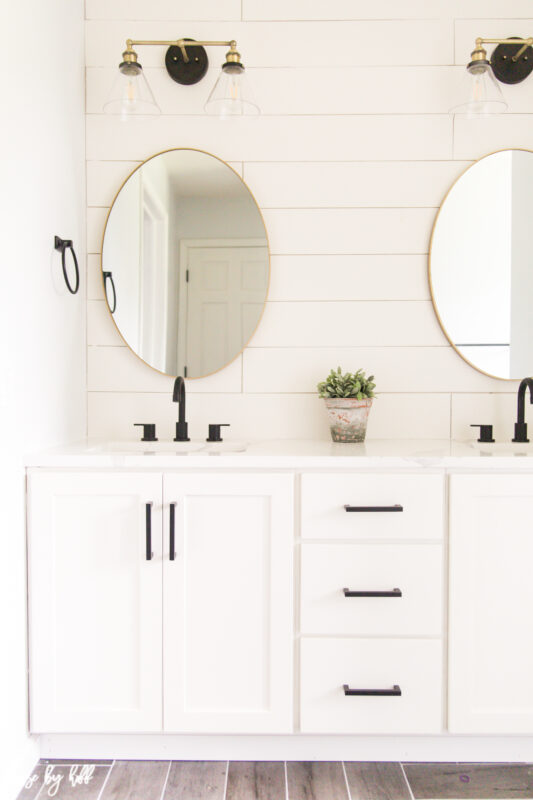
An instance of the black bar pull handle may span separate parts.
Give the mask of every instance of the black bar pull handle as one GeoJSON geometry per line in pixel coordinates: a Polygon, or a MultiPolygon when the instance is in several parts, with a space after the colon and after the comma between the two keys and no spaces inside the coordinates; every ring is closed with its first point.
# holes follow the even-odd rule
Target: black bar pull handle
{"type": "Polygon", "coordinates": [[[175,515],[176,503],[170,503],[169,512],[169,526],[170,530],[169,537],[169,560],[174,562],[175,558],[175,515]]]}
{"type": "Polygon", "coordinates": [[[344,597],[384,597],[389,598],[402,597],[402,592],[399,588],[395,588],[391,590],[385,591],[353,591],[347,588],[343,588],[344,597]]]}
{"type": "Polygon", "coordinates": [[[403,512],[403,505],[397,504],[390,506],[353,506],[345,503],[344,508],[346,512],[403,512]]]}
{"type": "Polygon", "coordinates": [[[347,684],[343,684],[344,696],[401,696],[402,693],[399,685],[394,685],[392,689],[351,689],[347,684]]]}
{"type": "Polygon", "coordinates": [[[146,560],[151,561],[153,557],[152,546],[152,534],[151,527],[152,517],[151,515],[153,503],[149,501],[146,505],[146,560]]]}

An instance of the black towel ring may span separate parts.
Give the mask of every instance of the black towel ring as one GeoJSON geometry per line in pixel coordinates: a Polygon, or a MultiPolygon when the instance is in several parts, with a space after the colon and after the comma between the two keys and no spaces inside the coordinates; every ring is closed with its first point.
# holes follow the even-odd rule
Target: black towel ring
{"type": "Polygon", "coordinates": [[[116,290],[114,282],[111,271],[103,271],[104,287],[107,302],[109,306],[111,314],[115,313],[117,303],[116,290]],[[110,304],[107,292],[107,280],[110,280],[113,291],[113,305],[110,304]]]}
{"type": "Polygon", "coordinates": [[[77,294],[79,287],[79,268],[77,258],[73,246],[72,240],[65,240],[55,235],[54,244],[55,250],[61,252],[62,268],[65,281],[68,289],[71,294],[77,294]],[[67,249],[70,249],[72,255],[75,271],[75,276],[76,276],[74,289],[70,283],[66,267],[66,258],[65,253],[67,249]]]}

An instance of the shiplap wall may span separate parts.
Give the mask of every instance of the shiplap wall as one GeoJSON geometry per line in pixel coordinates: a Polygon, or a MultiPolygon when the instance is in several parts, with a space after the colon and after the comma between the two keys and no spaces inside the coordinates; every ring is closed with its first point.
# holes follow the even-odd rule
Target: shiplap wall
{"type": "Polygon", "coordinates": [[[370,419],[368,437],[472,438],[470,423],[494,422],[497,437],[510,438],[517,384],[490,379],[469,367],[449,346],[434,316],[427,282],[427,251],[434,215],[449,185],[475,159],[500,147],[533,147],[533,79],[505,90],[511,113],[480,121],[449,117],[447,111],[476,36],[527,36],[533,31],[532,0],[196,0],[86,0],[88,317],[89,436],[132,439],[134,422],[157,422],[160,439],[171,438],[177,408],[171,402],[172,381],[146,367],[123,344],[108,316],[99,280],[101,236],[107,209],[120,183],[138,162],[167,147],[205,148],[238,168],[263,210],[273,255],[271,291],[262,323],[249,347],[233,364],[210,378],[187,382],[191,436],[204,437],[208,422],[230,422],[233,436],[260,438],[329,437],[324,411],[315,394],[315,385],[333,365],[352,370],[362,367],[375,374],[379,392],[370,419]],[[164,48],[140,47],[140,60],[164,114],[154,121],[124,124],[100,112],[126,38],[166,39],[183,36],[201,39],[236,38],[264,114],[258,119],[224,122],[204,116],[201,108],[222,63],[223,49],[209,49],[210,71],[195,87],[177,87],[164,71],[164,48]]]}

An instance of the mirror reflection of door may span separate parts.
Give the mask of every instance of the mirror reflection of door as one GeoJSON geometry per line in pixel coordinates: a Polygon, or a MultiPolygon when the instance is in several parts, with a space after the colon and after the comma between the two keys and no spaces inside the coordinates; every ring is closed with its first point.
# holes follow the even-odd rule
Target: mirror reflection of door
{"type": "Polygon", "coordinates": [[[167,359],[167,344],[166,337],[167,315],[166,290],[169,265],[169,250],[168,213],[159,192],[154,190],[147,181],[142,180],[142,199],[141,252],[139,283],[139,353],[144,360],[163,372],[167,359]]]}
{"type": "Polygon", "coordinates": [[[240,177],[224,162],[202,151],[178,149],[155,155],[134,171],[117,195],[107,220],[102,253],[102,271],[112,269],[117,296],[121,298],[112,320],[131,349],[149,365],[168,375],[204,376],[220,369],[234,359],[247,344],[261,318],[269,284],[269,251],[264,222],[254,199],[240,177]]]}
{"type": "Polygon", "coordinates": [[[216,370],[218,364],[227,362],[240,352],[251,337],[258,323],[268,287],[268,252],[263,240],[228,240],[182,241],[181,250],[183,301],[179,316],[181,324],[177,340],[182,344],[178,351],[178,374],[208,374],[216,370]]]}

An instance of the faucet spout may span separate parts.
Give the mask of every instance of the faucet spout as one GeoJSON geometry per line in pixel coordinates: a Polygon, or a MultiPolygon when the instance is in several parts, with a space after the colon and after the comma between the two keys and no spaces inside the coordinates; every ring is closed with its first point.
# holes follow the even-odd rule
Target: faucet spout
{"type": "Polygon", "coordinates": [[[176,424],[176,435],[173,441],[190,441],[188,434],[188,424],[186,421],[186,397],[185,382],[182,376],[176,377],[173,389],[173,402],[179,403],[179,414],[178,421],[176,424]]]}
{"type": "Polygon", "coordinates": [[[517,398],[517,421],[515,424],[515,435],[512,441],[525,443],[529,442],[527,435],[527,423],[525,423],[525,398],[527,389],[529,388],[530,396],[530,403],[533,404],[533,378],[527,377],[522,380],[519,386],[517,398]]]}

